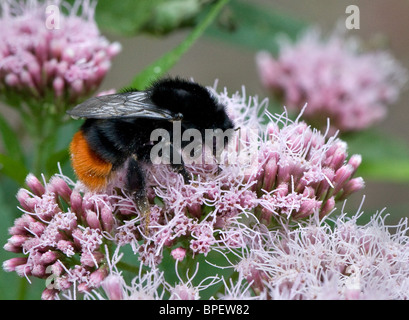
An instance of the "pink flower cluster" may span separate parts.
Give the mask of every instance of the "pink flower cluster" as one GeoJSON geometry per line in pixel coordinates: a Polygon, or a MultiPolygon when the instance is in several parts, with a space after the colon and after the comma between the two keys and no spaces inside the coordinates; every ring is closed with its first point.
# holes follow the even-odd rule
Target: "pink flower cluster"
{"type": "Polygon", "coordinates": [[[361,52],[357,43],[352,39],[347,39],[339,33],[335,33],[324,41],[316,30],[309,30],[296,43],[282,42],[278,56],[274,58],[269,52],[261,52],[257,54],[256,60],[262,84],[267,89],[291,110],[300,110],[306,102],[308,106],[304,112],[304,118],[319,129],[326,126],[327,118],[331,118],[331,125],[334,132],[338,129],[342,132],[362,130],[369,127],[385,117],[388,105],[397,101],[400,92],[407,79],[406,70],[388,53],[380,50],[372,52],[361,52]]]}
{"type": "Polygon", "coordinates": [[[248,247],[237,254],[240,260],[234,267],[240,278],[245,279],[259,297],[263,299],[308,300],[343,299],[347,300],[380,299],[391,300],[409,298],[409,283],[408,279],[409,269],[408,231],[407,219],[394,226],[387,226],[382,212],[373,215],[368,225],[359,225],[357,221],[363,212],[358,212],[349,219],[345,213],[333,221],[334,226],[330,226],[327,222],[314,218],[295,227],[271,231],[265,230],[255,233],[249,238],[248,247]]]}
{"type": "Polygon", "coordinates": [[[27,2],[15,1],[5,1],[1,3],[0,32],[0,92],[7,96],[19,94],[25,94],[37,99],[62,99],[67,102],[74,103],[80,98],[87,97],[97,89],[110,68],[112,58],[120,52],[121,48],[119,43],[111,43],[101,35],[94,20],[94,2],[87,0],[77,0],[68,13],[63,13],[71,6],[63,1],[56,2],[60,11],[47,13],[47,4],[36,0],[27,2]]]}
{"type": "Polygon", "coordinates": [[[76,190],[72,190],[66,181],[67,177],[55,176],[44,186],[34,175],[30,174],[25,181],[29,189],[20,189],[17,195],[23,214],[20,218],[16,219],[14,226],[9,229],[10,237],[3,249],[17,253],[24,253],[24,257],[13,258],[4,262],[3,267],[6,271],[14,271],[21,276],[32,276],[50,280],[43,294],[44,299],[52,297],[59,291],[68,290],[74,283],[79,292],[83,292],[98,286],[107,274],[107,270],[103,234],[111,232],[114,227],[113,206],[106,196],[87,194],[83,196],[76,190]]]}
{"type": "Polygon", "coordinates": [[[267,125],[262,124],[260,116],[265,109],[267,101],[258,102],[257,98],[246,98],[244,93],[231,96],[225,91],[214,95],[225,104],[231,117],[240,129],[223,152],[219,163],[190,164],[187,168],[192,180],[187,184],[181,175],[165,165],[153,165],[147,168],[147,194],[149,202],[149,210],[144,210],[124,191],[120,189],[124,177],[121,171],[104,194],[94,194],[84,189],[81,183],[75,184],[59,174],[43,185],[32,175],[27,176],[27,184],[30,190],[22,189],[16,194],[24,213],[10,229],[11,238],[4,248],[9,251],[23,253],[24,257],[7,260],[3,266],[8,271],[15,271],[22,276],[34,276],[47,279],[51,276],[54,284],[44,292],[44,298],[53,297],[58,292],[74,288],[83,293],[97,287],[108,273],[110,257],[104,244],[114,245],[118,248],[129,245],[142,264],[155,269],[161,264],[166,249],[177,262],[207,254],[216,247],[225,250],[247,248],[249,226],[262,224],[267,228],[276,226],[283,221],[299,220],[315,214],[323,217],[333,210],[336,202],[363,188],[363,179],[353,177],[361,161],[360,156],[352,156],[348,161],[345,143],[334,137],[327,138],[302,122],[288,120],[285,114],[274,116],[264,113],[270,120],[267,125]]]}
{"type": "MultiPolygon", "coordinates": [[[[231,254],[218,262],[221,269],[229,266],[234,269],[234,281],[218,275],[202,278],[198,269],[184,282],[179,275],[175,286],[166,282],[163,271],[153,268],[148,272],[134,277],[129,286],[113,262],[110,274],[102,283],[101,287],[86,294],[88,298],[105,300],[152,299],[162,299],[166,296],[179,300],[194,300],[202,298],[202,290],[216,285],[219,293],[211,298],[234,300],[242,299],[267,300],[374,300],[406,300],[409,296],[409,252],[407,230],[407,219],[394,226],[387,226],[382,212],[374,215],[367,225],[359,225],[357,221],[363,213],[360,212],[349,218],[343,213],[330,224],[316,216],[299,224],[271,230],[258,226],[251,228],[241,225],[236,230],[245,236],[247,245],[239,249],[230,248],[222,252],[222,247],[217,248],[218,252],[231,254]],[[232,252],[235,256],[234,263],[231,256],[232,252]],[[194,280],[199,284],[193,285],[194,280]]],[[[72,298],[72,294],[65,297],[72,298]]],[[[177,262],[175,268],[177,274],[177,262]]]]}

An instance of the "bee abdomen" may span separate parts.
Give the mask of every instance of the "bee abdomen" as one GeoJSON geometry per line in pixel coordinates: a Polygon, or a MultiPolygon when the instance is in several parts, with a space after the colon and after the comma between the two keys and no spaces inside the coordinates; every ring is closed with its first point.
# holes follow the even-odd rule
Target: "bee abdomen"
{"type": "Polygon", "coordinates": [[[90,147],[81,129],[74,136],[70,145],[70,150],[72,166],[79,179],[90,189],[96,191],[103,189],[106,185],[112,170],[113,164],[103,159],[94,151],[90,147]]]}

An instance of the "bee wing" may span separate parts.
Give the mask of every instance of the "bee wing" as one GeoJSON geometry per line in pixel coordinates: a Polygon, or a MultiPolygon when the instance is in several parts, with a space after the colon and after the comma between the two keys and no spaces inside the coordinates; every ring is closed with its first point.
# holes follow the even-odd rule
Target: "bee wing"
{"type": "Polygon", "coordinates": [[[90,98],[67,112],[70,115],[75,118],[111,119],[118,118],[146,118],[160,120],[173,120],[177,118],[177,116],[168,110],[159,108],[151,102],[147,95],[147,93],[142,91],[135,91],[108,95],[90,98]]]}

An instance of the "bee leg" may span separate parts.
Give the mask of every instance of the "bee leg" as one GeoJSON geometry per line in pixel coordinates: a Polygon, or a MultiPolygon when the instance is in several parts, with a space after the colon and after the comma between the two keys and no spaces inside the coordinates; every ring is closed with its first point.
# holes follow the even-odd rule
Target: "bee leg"
{"type": "Polygon", "coordinates": [[[126,187],[129,192],[131,193],[144,221],[144,230],[145,234],[148,234],[148,228],[150,220],[150,207],[146,192],[145,177],[144,173],[141,168],[140,163],[136,155],[132,155],[128,163],[126,187]]]}

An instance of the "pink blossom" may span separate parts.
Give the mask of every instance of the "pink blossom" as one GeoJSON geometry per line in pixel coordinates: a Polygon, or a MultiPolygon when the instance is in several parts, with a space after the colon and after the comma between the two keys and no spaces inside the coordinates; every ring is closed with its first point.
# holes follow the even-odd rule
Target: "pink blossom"
{"type": "Polygon", "coordinates": [[[94,19],[95,2],[91,0],[78,0],[72,7],[64,1],[56,1],[59,8],[58,17],[59,25],[47,26],[48,17],[46,13],[47,3],[35,0],[28,3],[17,1],[3,1],[1,5],[0,27],[2,31],[0,35],[0,93],[6,95],[10,94],[27,95],[35,99],[43,99],[51,97],[51,102],[63,100],[70,104],[63,106],[66,108],[80,99],[88,96],[96,90],[110,68],[112,58],[120,52],[121,48],[119,43],[111,43],[104,37],[100,33],[94,19]]]}
{"type": "Polygon", "coordinates": [[[13,258],[4,262],[3,266],[6,271],[15,271],[21,276],[32,276],[47,279],[53,279],[54,284],[52,290],[46,290],[44,296],[50,299],[52,294],[70,288],[75,282],[80,290],[85,291],[98,286],[107,274],[105,269],[106,255],[103,245],[104,233],[112,232],[113,219],[113,201],[98,195],[81,196],[72,186],[68,178],[59,175],[52,177],[48,183],[43,184],[31,174],[27,178],[28,190],[22,189],[18,192],[18,196],[23,214],[9,230],[11,237],[3,249],[8,251],[25,254],[20,258],[13,258]],[[108,206],[110,210],[110,216],[101,214],[108,206]],[[61,199],[68,203],[68,208],[66,208],[61,199]],[[71,198],[75,205],[70,207],[71,198]],[[89,212],[94,212],[91,220],[89,212]]]}
{"type": "Polygon", "coordinates": [[[328,116],[331,120],[331,131],[341,130],[341,132],[363,130],[380,121],[386,116],[388,106],[396,102],[399,96],[400,91],[407,79],[406,70],[387,52],[379,50],[371,52],[361,52],[359,44],[355,39],[347,38],[339,32],[335,32],[325,40],[321,39],[321,34],[316,30],[309,30],[294,43],[285,40],[280,43],[280,51],[276,59],[269,52],[261,52],[257,54],[256,60],[262,84],[268,90],[290,109],[298,112],[307,102],[308,106],[304,112],[304,118],[318,128],[326,127],[328,116]]]}
{"type": "Polygon", "coordinates": [[[105,278],[101,285],[103,293],[99,290],[94,290],[86,295],[90,298],[102,300],[108,299],[109,300],[159,300],[163,298],[164,291],[162,291],[163,286],[165,283],[163,272],[162,272],[154,268],[148,272],[133,279],[130,285],[127,285],[122,275],[115,270],[111,270],[111,274],[105,278]]]}
{"type": "Polygon", "coordinates": [[[408,252],[407,220],[400,222],[397,226],[387,227],[385,223],[385,217],[378,213],[374,215],[369,223],[365,225],[358,225],[357,220],[362,213],[358,213],[351,218],[347,218],[345,213],[334,221],[335,226],[331,228],[327,222],[317,219],[310,219],[308,223],[301,223],[295,228],[286,228],[273,231],[261,230],[256,235],[249,243],[249,247],[239,253],[240,261],[234,267],[263,298],[278,299],[399,299],[406,299],[409,293],[407,280],[409,251],[408,252]]]}
{"type": "Polygon", "coordinates": [[[186,249],[182,248],[183,247],[179,247],[173,250],[172,250],[171,254],[174,259],[178,261],[183,261],[183,260],[185,257],[186,253],[186,249]]]}
{"type": "Polygon", "coordinates": [[[107,277],[106,278],[102,283],[102,287],[107,295],[109,300],[122,300],[123,298],[122,284],[123,280],[120,276],[116,275],[111,275],[107,277]]]}
{"type": "Polygon", "coordinates": [[[219,276],[211,276],[204,278],[201,282],[196,285],[193,285],[193,281],[198,273],[199,271],[199,264],[197,264],[195,269],[191,276],[188,276],[189,270],[186,271],[186,275],[181,275],[186,277],[186,281],[182,280],[182,278],[178,271],[178,263],[175,264],[175,270],[179,281],[180,282],[173,286],[167,285],[166,289],[167,289],[170,294],[170,300],[200,300],[200,292],[220,282],[219,276]]]}

